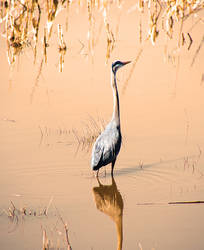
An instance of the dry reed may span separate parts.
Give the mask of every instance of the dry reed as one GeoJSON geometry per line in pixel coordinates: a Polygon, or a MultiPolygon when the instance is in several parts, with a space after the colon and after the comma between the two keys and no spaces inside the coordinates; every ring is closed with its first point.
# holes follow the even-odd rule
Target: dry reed
{"type": "Polygon", "coordinates": [[[80,148],[80,150],[89,152],[90,149],[92,145],[101,132],[104,130],[106,122],[101,118],[96,119],[91,116],[89,116],[86,120],[82,122],[82,125],[80,129],[78,128],[74,128],[70,129],[62,128],[60,127],[56,129],[52,129],[46,126],[38,126],[38,128],[40,132],[40,145],[42,145],[42,141],[49,137],[55,137],[55,139],[54,143],[63,143],[66,145],[72,145],[77,144],[77,152],[80,148]]]}
{"type": "MultiPolygon", "coordinates": [[[[53,228],[52,231],[52,235],[57,237],[59,238],[56,244],[53,242],[55,241],[48,237],[49,235],[48,230],[41,226],[42,230],[42,248],[43,250],[54,249],[52,250],[63,249],[72,250],[71,244],[70,241],[68,224],[66,223],[60,214],[58,209],[54,206],[55,211],[54,215],[57,217],[57,221],[61,222],[62,229],[57,228],[56,224],[53,232],[53,228]],[[63,236],[64,240],[60,238],[63,236]],[[53,234],[54,231],[54,235],[53,234]]],[[[8,209],[4,209],[0,215],[6,214],[8,217],[13,226],[12,230],[9,231],[11,232],[15,231],[18,228],[19,224],[20,226],[25,219],[25,218],[32,217],[36,217],[38,218],[44,216],[48,217],[47,216],[53,213],[48,212],[48,211],[50,207],[53,202],[53,196],[49,201],[48,205],[46,206],[42,209],[32,209],[27,207],[17,208],[12,201],[8,209]]]]}
{"type": "Polygon", "coordinates": [[[30,208],[26,206],[24,206],[19,208],[15,205],[13,201],[10,201],[10,205],[7,209],[3,209],[1,215],[6,215],[11,223],[12,223],[12,229],[9,231],[11,232],[15,231],[18,227],[20,225],[24,222],[25,218],[34,217],[40,218],[43,217],[48,216],[48,211],[53,200],[53,198],[51,198],[47,206],[43,207],[45,208],[37,209],[30,208]]]}
{"type": "Polygon", "coordinates": [[[15,221],[16,220],[18,221],[20,216],[46,216],[48,215],[48,211],[53,200],[53,198],[51,198],[47,206],[46,206],[42,209],[33,209],[23,206],[25,207],[18,208],[14,205],[13,201],[10,201],[11,204],[10,205],[8,208],[3,210],[3,213],[5,213],[11,221],[15,221]]]}
{"type": "Polygon", "coordinates": [[[83,122],[83,128],[80,133],[80,131],[76,129],[72,129],[72,132],[78,144],[78,147],[77,152],[78,150],[78,149],[85,150],[88,152],[95,141],[102,131],[104,130],[105,126],[105,122],[103,119],[99,118],[97,120],[90,116],[87,122],[83,122]]]}
{"type": "MultiPolygon", "coordinates": [[[[43,51],[45,64],[47,61],[47,50],[51,36],[53,35],[53,29],[54,25],[58,25],[59,53],[60,57],[59,64],[59,71],[61,72],[63,68],[64,56],[67,47],[64,41],[62,31],[61,25],[56,24],[55,20],[57,16],[61,11],[65,11],[66,17],[65,23],[66,27],[66,31],[68,31],[69,20],[70,16],[70,9],[78,11],[86,4],[89,24],[87,34],[88,47],[89,53],[93,56],[95,47],[102,29],[101,20],[103,20],[104,28],[107,36],[105,61],[108,61],[112,52],[116,45],[116,38],[118,34],[120,17],[126,3],[124,1],[112,0],[89,0],[85,1],[57,0],[49,0],[45,1],[39,0],[31,0],[17,1],[12,0],[8,1],[0,1],[0,23],[2,27],[1,35],[6,38],[8,61],[11,66],[16,63],[16,57],[28,47],[32,47],[34,54],[34,62],[36,62],[38,44],[40,33],[40,24],[43,31],[44,29],[43,40],[43,51]],[[110,8],[117,8],[120,12],[118,23],[114,33],[110,8]],[[46,23],[41,23],[42,15],[46,17],[46,23]],[[97,32],[98,27],[98,36],[96,36],[97,32]]],[[[192,30],[198,23],[203,22],[203,17],[198,15],[204,8],[204,0],[173,0],[169,1],[159,0],[151,1],[138,0],[135,5],[129,8],[130,12],[140,13],[140,22],[138,26],[140,44],[143,40],[149,39],[154,46],[159,35],[166,35],[169,39],[176,38],[179,47],[184,45],[188,39],[188,50],[190,50],[193,40],[191,33],[192,30]],[[187,32],[183,31],[184,22],[195,14],[200,18],[193,23],[193,27],[187,32]],[[146,18],[146,13],[148,14],[149,24],[148,32],[146,34],[142,27],[142,17],[146,18]],[[176,32],[178,24],[180,28],[178,35],[176,32]],[[141,38],[146,36],[146,39],[141,38]]],[[[203,44],[203,39],[202,39],[193,59],[192,66],[203,44]]]]}
{"type": "Polygon", "coordinates": [[[54,250],[61,249],[72,250],[72,247],[70,241],[68,224],[64,220],[60,214],[58,209],[55,207],[58,219],[63,227],[63,229],[57,227],[57,222],[54,228],[54,235],[53,234],[53,229],[51,230],[52,232],[52,236],[56,236],[57,236],[58,240],[57,238],[57,240],[55,244],[54,239],[48,238],[48,229],[42,228],[42,249],[45,250],[51,249],[54,250]],[[59,236],[61,236],[65,239],[58,239],[59,236]]]}

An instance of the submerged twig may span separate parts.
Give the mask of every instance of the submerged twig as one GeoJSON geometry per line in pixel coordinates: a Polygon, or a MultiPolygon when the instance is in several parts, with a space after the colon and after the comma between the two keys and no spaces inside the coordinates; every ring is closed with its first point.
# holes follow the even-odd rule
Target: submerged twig
{"type": "Polygon", "coordinates": [[[72,248],[69,240],[68,227],[67,223],[65,222],[60,214],[58,209],[57,208],[56,206],[55,208],[61,221],[64,226],[65,232],[66,241],[67,245],[67,250],[72,250],[72,248]]]}
{"type": "Polygon", "coordinates": [[[46,230],[44,228],[43,231],[43,245],[42,249],[45,250],[49,250],[49,244],[50,246],[49,240],[47,236],[46,230]]]}
{"type": "Polygon", "coordinates": [[[192,67],[195,62],[195,60],[199,53],[204,42],[204,34],[199,45],[196,51],[192,61],[191,65],[192,67]]]}
{"type": "Polygon", "coordinates": [[[180,201],[164,202],[153,202],[137,203],[136,205],[152,206],[157,205],[181,205],[196,204],[204,204],[204,200],[200,200],[196,201],[180,201]]]}

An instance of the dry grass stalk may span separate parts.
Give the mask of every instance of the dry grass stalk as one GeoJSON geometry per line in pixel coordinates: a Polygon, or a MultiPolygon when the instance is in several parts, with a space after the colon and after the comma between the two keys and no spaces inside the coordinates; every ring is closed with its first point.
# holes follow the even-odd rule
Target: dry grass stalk
{"type": "Polygon", "coordinates": [[[35,82],[32,88],[30,96],[30,102],[32,105],[35,94],[36,90],[37,89],[39,85],[38,85],[40,77],[42,72],[44,61],[42,58],[39,68],[38,73],[36,77],[35,82]]]}
{"type": "MultiPolygon", "coordinates": [[[[68,27],[69,17],[69,11],[72,1],[71,0],[67,0],[67,9],[66,22],[66,31],[68,31],[68,27]]],[[[66,0],[65,0],[62,2],[62,6],[63,5],[66,0]]]]}
{"type": "Polygon", "coordinates": [[[189,44],[188,49],[189,51],[193,42],[193,40],[189,32],[187,34],[189,38],[189,44]]]}
{"type": "Polygon", "coordinates": [[[89,118],[88,122],[84,122],[82,133],[75,129],[72,130],[72,132],[78,144],[78,149],[81,148],[81,150],[87,150],[87,152],[89,151],[92,145],[95,141],[99,135],[104,129],[105,128],[105,124],[104,120],[100,119],[96,120],[92,117],[89,117],[89,118]]]}
{"type": "Polygon", "coordinates": [[[87,35],[88,43],[88,49],[91,55],[92,56],[93,56],[94,50],[94,20],[93,16],[94,6],[94,1],[92,0],[87,0],[87,5],[88,17],[89,27],[87,35]]]}
{"type": "Polygon", "coordinates": [[[195,60],[199,53],[204,42],[204,34],[199,45],[196,51],[192,61],[191,66],[193,66],[195,62],[195,60]]]}
{"type": "Polygon", "coordinates": [[[140,15],[139,31],[139,40],[141,44],[142,42],[142,19],[140,15]]]}
{"type": "Polygon", "coordinates": [[[19,222],[23,220],[26,217],[32,216],[36,217],[47,216],[48,214],[48,209],[49,209],[51,204],[53,200],[53,198],[51,198],[48,204],[44,209],[40,210],[35,210],[25,207],[17,208],[12,201],[10,201],[11,203],[8,209],[4,209],[3,212],[4,213],[5,213],[13,224],[14,224],[15,228],[18,226],[19,222]]]}
{"type": "Polygon", "coordinates": [[[67,48],[66,45],[65,41],[64,40],[62,29],[61,25],[58,25],[58,39],[59,49],[58,49],[60,57],[59,64],[59,72],[62,72],[64,63],[64,57],[66,53],[67,48]]]}
{"type": "Polygon", "coordinates": [[[37,53],[38,38],[39,34],[39,30],[41,15],[41,10],[40,6],[38,2],[38,0],[32,2],[31,13],[33,29],[34,37],[33,36],[34,44],[34,63],[36,63],[37,53]],[[34,14],[36,10],[37,12],[38,10],[38,14],[34,14]]]}
{"type": "Polygon", "coordinates": [[[46,233],[46,231],[47,230],[43,229],[43,245],[42,249],[45,250],[49,250],[50,248],[50,243],[46,233]]]}
{"type": "Polygon", "coordinates": [[[78,151],[80,148],[82,151],[85,150],[88,152],[92,145],[95,141],[101,132],[104,130],[105,126],[105,122],[102,118],[94,119],[94,118],[90,116],[87,121],[83,122],[83,124],[82,129],[74,129],[70,130],[63,128],[54,129],[54,130],[45,126],[46,127],[38,126],[38,127],[40,131],[40,139],[41,143],[44,138],[50,136],[54,135],[61,136],[65,137],[64,136],[68,137],[69,135],[69,141],[61,142],[63,141],[59,140],[55,143],[64,143],[67,145],[72,145],[76,143],[77,143],[78,147],[78,151]],[[71,140],[71,135],[74,139],[75,140],[71,140]]]}
{"type": "Polygon", "coordinates": [[[47,0],[47,26],[48,36],[48,40],[50,39],[52,32],[53,23],[55,19],[57,13],[58,7],[58,0],[47,0]]]}
{"type": "Polygon", "coordinates": [[[132,63],[132,66],[129,74],[127,78],[124,83],[123,89],[122,90],[122,94],[125,94],[126,89],[128,85],[128,83],[133,73],[136,66],[136,64],[140,57],[143,51],[143,48],[141,48],[138,53],[136,57],[132,63]]]}
{"type": "Polygon", "coordinates": [[[203,177],[203,173],[198,169],[200,168],[197,168],[199,162],[202,154],[202,151],[199,145],[197,146],[198,148],[198,154],[194,157],[192,159],[188,156],[184,157],[183,162],[184,172],[187,168],[187,170],[191,170],[193,175],[194,174],[196,173],[200,175],[200,177],[203,177]]]}
{"type": "Polygon", "coordinates": [[[106,23],[107,40],[107,44],[106,59],[106,64],[107,64],[110,57],[111,53],[113,50],[115,46],[115,41],[113,33],[110,28],[110,27],[109,23],[106,23]]]}
{"type": "Polygon", "coordinates": [[[48,42],[47,41],[47,35],[46,34],[47,30],[48,29],[44,28],[44,36],[43,43],[43,47],[44,61],[46,65],[47,63],[47,49],[49,46],[48,42]]]}
{"type": "Polygon", "coordinates": [[[59,212],[59,210],[55,207],[58,214],[58,216],[60,219],[60,220],[62,223],[64,227],[65,233],[65,237],[67,246],[67,250],[72,250],[71,244],[70,243],[68,229],[68,225],[63,219],[59,212]]]}
{"type": "Polygon", "coordinates": [[[46,230],[44,227],[42,230],[42,250],[56,250],[63,249],[72,250],[72,248],[69,237],[69,231],[67,223],[65,222],[57,209],[56,207],[56,209],[58,217],[61,222],[63,226],[63,232],[62,230],[57,228],[55,224],[54,231],[51,228],[52,236],[52,238],[50,238],[49,235],[49,231],[51,230],[46,230]],[[57,239],[54,239],[53,238],[54,237],[57,236],[57,239]],[[61,237],[65,238],[62,241],[61,237]]]}
{"type": "Polygon", "coordinates": [[[46,136],[49,137],[47,136],[57,135],[61,136],[62,135],[70,135],[71,133],[71,131],[65,128],[62,128],[60,127],[56,129],[52,129],[46,126],[42,127],[43,126],[38,126],[39,129],[42,137],[46,136]]]}
{"type": "Polygon", "coordinates": [[[50,198],[52,199],[50,199],[48,204],[44,209],[43,214],[47,216],[48,215],[48,211],[53,201],[53,197],[50,198]]]}
{"type": "Polygon", "coordinates": [[[108,21],[107,14],[107,7],[106,5],[103,11],[104,23],[106,31],[107,37],[107,41],[106,58],[106,64],[107,64],[110,57],[111,53],[113,50],[115,46],[115,39],[112,31],[110,27],[110,25],[108,21]]]}

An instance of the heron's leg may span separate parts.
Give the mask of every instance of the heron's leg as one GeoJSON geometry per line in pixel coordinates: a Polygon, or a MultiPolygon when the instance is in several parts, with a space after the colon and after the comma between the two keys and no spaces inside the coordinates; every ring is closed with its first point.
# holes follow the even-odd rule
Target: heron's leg
{"type": "Polygon", "coordinates": [[[100,183],[99,177],[96,177],[96,178],[98,182],[99,186],[102,186],[101,181],[100,183]]]}
{"type": "Polygon", "coordinates": [[[113,171],[116,159],[115,158],[112,162],[111,171],[111,175],[113,178],[113,171]]]}
{"type": "Polygon", "coordinates": [[[99,174],[99,170],[98,168],[96,175],[97,179],[99,174]]]}

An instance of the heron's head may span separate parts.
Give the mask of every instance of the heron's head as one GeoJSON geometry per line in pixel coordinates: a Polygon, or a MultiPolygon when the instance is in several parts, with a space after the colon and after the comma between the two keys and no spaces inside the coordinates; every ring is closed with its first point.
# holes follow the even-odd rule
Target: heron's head
{"type": "Polygon", "coordinates": [[[118,69],[127,64],[131,62],[132,61],[127,61],[123,62],[119,61],[116,61],[112,63],[112,70],[114,74],[116,73],[118,69]]]}

